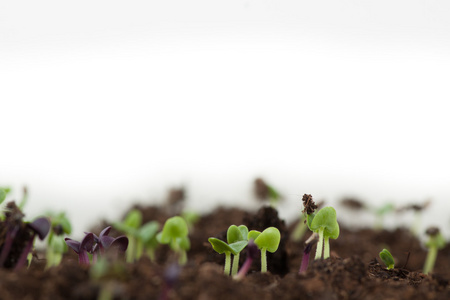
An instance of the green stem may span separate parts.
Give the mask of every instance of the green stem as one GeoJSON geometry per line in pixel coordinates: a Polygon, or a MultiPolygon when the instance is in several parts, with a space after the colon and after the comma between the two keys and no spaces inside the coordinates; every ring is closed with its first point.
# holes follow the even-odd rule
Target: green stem
{"type": "Polygon", "coordinates": [[[136,243],[136,241],[134,237],[129,236],[129,241],[128,248],[126,252],[126,261],[129,263],[133,263],[135,259],[136,243]]]}
{"type": "Polygon", "coordinates": [[[261,273],[267,272],[267,266],[266,249],[264,248],[262,249],[261,250],[261,273]]]}
{"type": "Polygon", "coordinates": [[[437,255],[437,247],[433,246],[432,245],[429,249],[426,259],[423,272],[425,274],[427,274],[433,270],[437,255]]]}
{"type": "Polygon", "coordinates": [[[300,241],[303,237],[308,227],[307,226],[304,222],[304,219],[305,218],[301,217],[298,224],[297,225],[291,236],[292,240],[295,241],[300,241]]]}
{"type": "Polygon", "coordinates": [[[136,259],[138,259],[142,256],[143,252],[143,247],[144,249],[143,242],[139,239],[137,239],[136,246],[136,259]]]}
{"type": "Polygon", "coordinates": [[[319,235],[315,258],[316,260],[321,258],[322,257],[323,243],[323,238],[324,228],[320,228],[318,233],[319,235]]]}
{"type": "Polygon", "coordinates": [[[226,257],[225,260],[224,274],[228,276],[230,275],[231,261],[231,253],[229,252],[225,252],[226,257]]]}
{"type": "Polygon", "coordinates": [[[232,276],[236,275],[238,271],[239,263],[240,254],[239,253],[235,255],[234,255],[233,259],[232,270],[231,272],[232,276]]]}
{"type": "Polygon", "coordinates": [[[324,259],[326,259],[330,257],[330,252],[329,237],[324,237],[324,259]]]}

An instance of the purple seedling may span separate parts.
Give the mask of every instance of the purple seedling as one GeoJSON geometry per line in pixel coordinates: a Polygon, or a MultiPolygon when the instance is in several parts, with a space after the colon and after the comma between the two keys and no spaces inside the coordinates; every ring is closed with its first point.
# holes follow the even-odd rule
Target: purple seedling
{"type": "Polygon", "coordinates": [[[89,265],[90,263],[89,259],[88,252],[92,253],[95,241],[94,242],[94,237],[93,233],[87,233],[81,242],[76,241],[69,238],[65,238],[65,241],[67,245],[71,248],[78,254],[79,258],[79,264],[82,265],[89,265]]]}
{"type": "Polygon", "coordinates": [[[46,218],[42,217],[37,219],[31,223],[27,223],[27,227],[32,230],[32,234],[28,240],[27,243],[18,260],[15,267],[15,270],[18,270],[26,264],[28,254],[31,250],[33,246],[36,235],[42,240],[46,237],[50,229],[50,221],[46,218]]]}
{"type": "Polygon", "coordinates": [[[247,249],[247,256],[245,261],[238,273],[233,278],[237,280],[240,280],[244,278],[250,269],[252,262],[256,259],[257,259],[259,252],[258,246],[256,245],[252,239],[251,238],[248,242],[247,249]]]}

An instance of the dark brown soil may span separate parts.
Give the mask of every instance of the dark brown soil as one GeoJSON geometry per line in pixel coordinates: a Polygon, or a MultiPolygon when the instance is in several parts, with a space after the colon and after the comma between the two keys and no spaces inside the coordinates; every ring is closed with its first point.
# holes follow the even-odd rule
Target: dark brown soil
{"type": "MultiPolygon", "coordinates": [[[[64,259],[60,266],[43,271],[44,260],[34,259],[30,268],[17,271],[9,269],[0,269],[0,299],[97,299],[100,294],[111,296],[104,299],[165,299],[161,296],[166,292],[167,299],[260,299],[446,299],[450,299],[450,245],[439,251],[434,274],[426,275],[420,273],[427,253],[420,243],[407,229],[397,229],[393,231],[374,231],[369,229],[349,230],[342,226],[339,238],[331,241],[332,258],[314,261],[312,255],[307,273],[298,274],[303,248],[303,241],[293,243],[288,237],[294,225],[287,227],[284,221],[279,219],[276,211],[267,206],[256,212],[247,212],[232,208],[219,208],[201,218],[190,235],[191,243],[187,265],[171,272],[170,281],[167,277],[169,267],[173,264],[168,247],[160,247],[157,252],[157,264],[144,257],[132,265],[119,260],[110,271],[100,279],[92,278],[89,267],[80,267],[72,250],[64,259]],[[231,224],[246,225],[251,229],[262,230],[273,225],[280,230],[282,238],[278,251],[267,256],[269,273],[259,273],[259,261],[253,265],[250,273],[241,281],[237,281],[223,274],[224,256],[214,252],[208,241],[209,236],[226,240],[226,231],[231,224]],[[384,248],[388,248],[396,260],[396,269],[388,270],[379,264],[378,253],[384,248]]],[[[161,223],[169,216],[167,210],[156,207],[138,207],[143,211],[144,221],[157,220],[161,223]]],[[[241,266],[245,258],[244,253],[241,257],[241,266]]]]}

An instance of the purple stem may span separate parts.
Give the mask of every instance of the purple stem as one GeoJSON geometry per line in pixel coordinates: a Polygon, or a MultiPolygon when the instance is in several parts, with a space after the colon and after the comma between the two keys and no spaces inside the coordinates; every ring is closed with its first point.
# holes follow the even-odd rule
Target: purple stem
{"type": "Polygon", "coordinates": [[[32,249],[35,236],[35,234],[33,234],[29,240],[26,246],[22,252],[17,262],[14,270],[16,271],[23,267],[26,264],[28,255],[31,250],[32,249]]]}
{"type": "Polygon", "coordinates": [[[245,277],[249,270],[253,261],[257,257],[259,252],[258,248],[255,243],[251,240],[250,240],[247,247],[247,257],[243,265],[239,271],[234,277],[234,279],[239,280],[243,279],[245,277]]]}
{"type": "Polygon", "coordinates": [[[243,265],[237,274],[234,278],[235,279],[239,280],[245,277],[245,276],[248,272],[250,268],[253,261],[254,260],[250,257],[248,257],[245,261],[243,265]]]}
{"type": "Polygon", "coordinates": [[[306,271],[308,267],[310,254],[312,247],[313,243],[310,243],[306,245],[304,250],[302,259],[301,266],[298,273],[300,274],[306,272],[306,271]]]}
{"type": "Polygon", "coordinates": [[[16,236],[19,229],[19,228],[20,227],[16,226],[11,230],[9,230],[6,236],[5,242],[3,246],[2,251],[0,255],[0,266],[3,266],[7,258],[11,248],[14,240],[16,236]]]}

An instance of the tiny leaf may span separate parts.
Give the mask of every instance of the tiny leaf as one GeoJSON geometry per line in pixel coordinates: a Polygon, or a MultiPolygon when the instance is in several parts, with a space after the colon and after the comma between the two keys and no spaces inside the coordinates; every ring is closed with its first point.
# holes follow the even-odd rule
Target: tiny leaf
{"type": "Polygon", "coordinates": [[[394,267],[394,260],[391,254],[387,249],[383,249],[379,254],[380,257],[384,264],[386,265],[387,269],[393,269],[394,267]]]}
{"type": "Polygon", "coordinates": [[[216,238],[209,238],[208,240],[211,244],[214,250],[220,254],[227,253],[233,253],[234,255],[233,251],[234,251],[228,244],[221,240],[216,238]]]}

